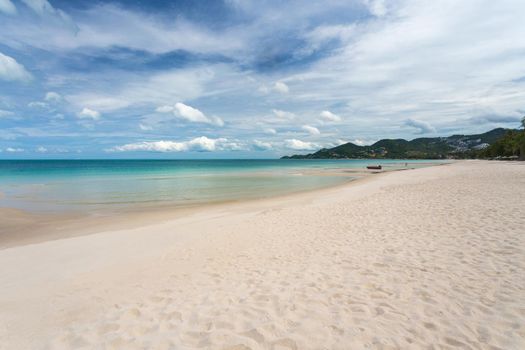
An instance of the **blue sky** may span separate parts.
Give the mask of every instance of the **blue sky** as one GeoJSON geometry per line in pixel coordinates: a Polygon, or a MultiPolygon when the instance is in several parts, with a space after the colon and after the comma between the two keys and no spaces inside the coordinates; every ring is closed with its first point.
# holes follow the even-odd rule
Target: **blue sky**
{"type": "Polygon", "coordinates": [[[525,111],[525,3],[520,0],[475,0],[453,1],[382,0],[270,1],[231,0],[215,1],[92,1],[0,0],[0,158],[119,158],[142,157],[162,158],[271,158],[287,154],[302,153],[347,142],[369,144],[381,138],[405,138],[483,132],[495,127],[517,127],[525,111]]]}

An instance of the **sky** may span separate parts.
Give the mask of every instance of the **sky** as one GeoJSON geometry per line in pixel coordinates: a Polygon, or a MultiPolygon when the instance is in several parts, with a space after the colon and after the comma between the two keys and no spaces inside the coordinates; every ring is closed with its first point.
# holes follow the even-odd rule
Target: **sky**
{"type": "Polygon", "coordinates": [[[159,1],[0,0],[0,158],[270,158],[312,151],[345,143],[370,144],[382,138],[415,138],[484,132],[496,127],[517,128],[525,110],[525,1],[521,0],[390,0],[273,1],[269,0],[159,1]]]}

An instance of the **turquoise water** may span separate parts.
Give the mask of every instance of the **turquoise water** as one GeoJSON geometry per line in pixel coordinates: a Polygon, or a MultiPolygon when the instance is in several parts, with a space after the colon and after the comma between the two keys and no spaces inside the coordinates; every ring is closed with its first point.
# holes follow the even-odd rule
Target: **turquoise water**
{"type": "MultiPolygon", "coordinates": [[[[168,205],[185,206],[248,198],[260,198],[326,187],[350,181],[352,176],[333,176],[327,175],[331,170],[338,169],[364,168],[367,164],[377,164],[379,161],[367,160],[0,160],[0,207],[10,207],[37,212],[62,211],[104,212],[123,209],[127,207],[168,205]]],[[[393,166],[406,163],[402,160],[381,160],[380,164],[393,166]]],[[[405,161],[415,166],[431,161],[411,161],[405,161]]]]}

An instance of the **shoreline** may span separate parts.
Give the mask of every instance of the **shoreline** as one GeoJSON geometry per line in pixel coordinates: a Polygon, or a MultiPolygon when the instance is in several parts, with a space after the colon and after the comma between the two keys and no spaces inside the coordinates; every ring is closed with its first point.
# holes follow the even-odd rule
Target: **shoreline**
{"type": "Polygon", "coordinates": [[[445,163],[418,163],[422,166],[410,168],[398,168],[390,166],[385,166],[386,170],[379,171],[356,168],[349,168],[317,170],[308,169],[304,171],[307,175],[348,177],[346,182],[313,189],[304,189],[289,193],[251,198],[242,198],[199,203],[187,205],[175,204],[168,204],[122,208],[109,212],[104,215],[98,212],[90,213],[73,212],[69,213],[36,213],[8,207],[0,207],[0,214],[7,218],[0,226],[0,250],[11,248],[17,246],[92,234],[106,230],[114,230],[131,229],[161,221],[167,221],[197,214],[201,212],[236,210],[236,207],[249,207],[270,205],[273,200],[288,199],[293,200],[295,196],[307,195],[314,196],[322,196],[324,191],[335,190],[361,182],[371,177],[392,172],[403,171],[452,164],[453,162],[445,163]],[[10,233],[16,230],[16,236],[10,233]]]}

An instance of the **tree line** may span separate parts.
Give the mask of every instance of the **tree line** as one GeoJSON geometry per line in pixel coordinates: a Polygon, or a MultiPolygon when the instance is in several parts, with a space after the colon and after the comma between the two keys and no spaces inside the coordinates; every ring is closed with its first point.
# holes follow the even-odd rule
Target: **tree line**
{"type": "Polygon", "coordinates": [[[484,158],[516,157],[521,160],[525,160],[525,115],[521,121],[522,130],[510,130],[500,139],[493,143],[488,147],[481,151],[480,152],[479,157],[484,158]]]}

